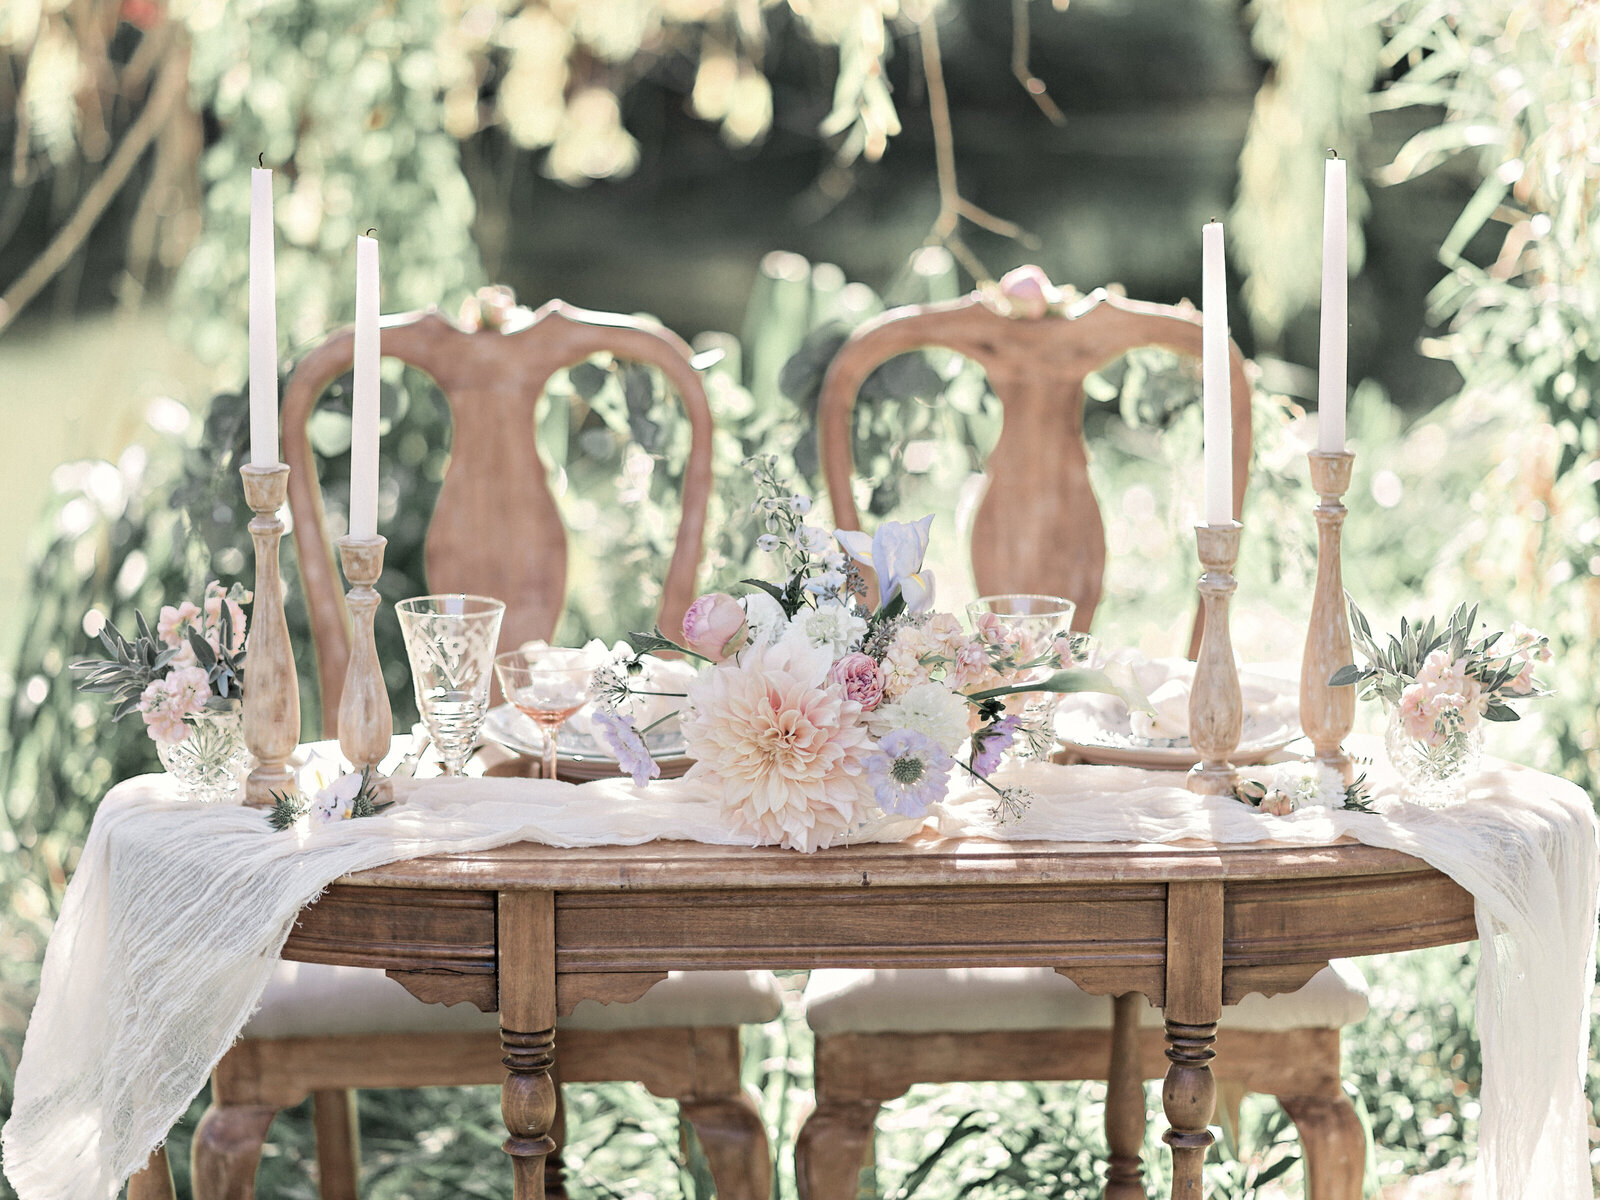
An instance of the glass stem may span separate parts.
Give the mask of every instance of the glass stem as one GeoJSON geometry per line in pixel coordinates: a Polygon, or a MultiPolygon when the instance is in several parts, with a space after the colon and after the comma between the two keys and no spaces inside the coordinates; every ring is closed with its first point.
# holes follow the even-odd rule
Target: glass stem
{"type": "Polygon", "coordinates": [[[544,741],[542,768],[542,777],[546,779],[555,780],[557,776],[557,763],[556,726],[545,726],[544,731],[545,736],[544,741]]]}

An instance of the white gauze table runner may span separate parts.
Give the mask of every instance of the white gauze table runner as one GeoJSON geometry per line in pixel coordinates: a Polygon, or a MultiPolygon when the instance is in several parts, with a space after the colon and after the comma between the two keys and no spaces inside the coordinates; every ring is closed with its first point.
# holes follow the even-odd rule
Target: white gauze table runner
{"type": "MultiPolygon", "coordinates": [[[[694,780],[660,781],[643,790],[624,780],[572,785],[519,778],[399,781],[400,805],[378,817],[274,834],[259,810],[181,803],[165,777],[148,776],[120,785],[102,802],[47,951],[40,991],[17,1072],[14,1111],[3,1132],[4,1171],[23,1200],[112,1197],[183,1113],[253,1011],[298,911],[343,874],[426,854],[478,850],[522,840],[569,847],[679,839],[734,845],[710,790],[694,780]]],[[[1477,993],[1484,1066],[1479,1147],[1479,1194],[1486,1200],[1592,1200],[1583,1090],[1597,913],[1597,841],[1592,807],[1580,788],[1547,775],[1496,764],[1474,781],[1465,803],[1441,813],[1395,803],[1380,815],[1310,809],[1286,818],[1266,817],[1236,802],[1196,797],[1172,775],[1121,768],[1029,766],[1007,775],[1037,796],[1027,817],[996,830],[982,790],[954,796],[930,823],[947,835],[1073,841],[1325,844],[1342,836],[1411,853],[1451,876],[1475,896],[1482,950],[1477,993]]],[[[923,824],[898,820],[865,831],[858,840],[900,840],[923,824]]]]}

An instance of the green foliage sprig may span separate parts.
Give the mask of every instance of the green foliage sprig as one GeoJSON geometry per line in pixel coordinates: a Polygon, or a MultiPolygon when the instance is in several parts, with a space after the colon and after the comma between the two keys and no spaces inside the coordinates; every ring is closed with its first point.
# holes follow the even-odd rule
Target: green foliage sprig
{"type": "Polygon", "coordinates": [[[1399,707],[1404,692],[1422,675],[1430,657],[1442,651],[1450,664],[1460,664],[1464,676],[1478,684],[1486,701],[1483,718],[1503,722],[1520,719],[1506,701],[1546,694],[1531,684],[1526,691],[1513,689],[1533,657],[1547,656],[1548,638],[1531,632],[1514,640],[1512,647],[1504,652],[1494,649],[1506,635],[1496,632],[1474,639],[1478,607],[1459,604],[1441,627],[1431,615],[1424,623],[1401,618],[1398,635],[1390,634],[1387,644],[1379,645],[1365,616],[1347,595],[1353,644],[1367,660],[1367,667],[1345,664],[1329,680],[1330,686],[1356,685],[1360,699],[1380,699],[1392,707],[1399,707]]]}
{"type": "MultiPolygon", "coordinates": [[[[81,691],[111,695],[115,703],[111,719],[117,721],[138,710],[142,694],[152,682],[166,678],[184,647],[171,645],[153,633],[143,613],[135,609],[136,635],[130,640],[108,619],[98,636],[109,657],[71,662],[70,669],[83,675],[77,684],[81,691]]],[[[245,649],[232,650],[237,639],[231,609],[245,595],[240,585],[234,584],[219,607],[216,646],[191,624],[183,634],[197,666],[206,672],[210,693],[205,706],[213,710],[228,709],[243,699],[245,649]]]]}

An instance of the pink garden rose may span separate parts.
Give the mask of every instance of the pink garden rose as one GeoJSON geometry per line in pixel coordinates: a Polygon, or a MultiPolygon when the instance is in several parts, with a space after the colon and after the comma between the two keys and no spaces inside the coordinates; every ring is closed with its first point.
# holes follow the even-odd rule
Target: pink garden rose
{"type": "Polygon", "coordinates": [[[843,687],[846,698],[859,704],[863,711],[871,711],[877,708],[882,699],[885,685],[885,677],[877,662],[867,654],[857,652],[846,655],[835,662],[830,671],[830,679],[843,687]]]}
{"type": "Polygon", "coordinates": [[[742,649],[750,638],[744,608],[731,596],[724,593],[710,593],[697,598],[686,611],[682,624],[684,643],[690,649],[714,662],[722,662],[742,649]]]}

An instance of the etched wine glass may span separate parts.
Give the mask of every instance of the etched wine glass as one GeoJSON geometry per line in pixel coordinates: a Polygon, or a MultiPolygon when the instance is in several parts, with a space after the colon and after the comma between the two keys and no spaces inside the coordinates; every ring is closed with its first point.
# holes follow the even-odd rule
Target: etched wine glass
{"type": "MultiPolygon", "coordinates": [[[[1062,655],[1062,668],[1082,662],[1087,653],[1088,635],[1073,635],[1070,628],[1075,611],[1075,602],[1063,597],[1044,594],[998,594],[980,597],[967,606],[968,617],[975,629],[986,622],[998,622],[1006,632],[1016,637],[1017,645],[1012,657],[1018,663],[1030,662],[1048,653],[1059,639],[1067,639],[1071,653],[1062,655]]],[[[1043,691],[1018,693],[1006,698],[1007,710],[1049,727],[1060,699],[1059,694],[1043,691]]],[[[1047,678],[1054,669],[1042,666],[1017,673],[1012,681],[1019,684],[1047,678]]]]}
{"type": "Polygon", "coordinates": [[[537,725],[543,735],[542,758],[542,778],[557,779],[557,733],[564,722],[586,703],[589,680],[595,665],[591,656],[584,650],[528,644],[520,649],[499,655],[494,661],[502,692],[508,701],[537,725]]]}
{"type": "Polygon", "coordinates": [[[441,756],[445,775],[459,775],[487,716],[492,662],[506,605],[490,597],[462,594],[441,594],[406,599],[396,605],[411,667],[418,710],[441,756]]]}

